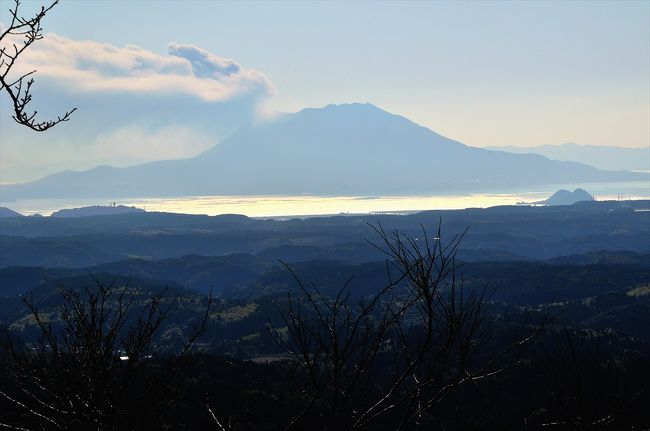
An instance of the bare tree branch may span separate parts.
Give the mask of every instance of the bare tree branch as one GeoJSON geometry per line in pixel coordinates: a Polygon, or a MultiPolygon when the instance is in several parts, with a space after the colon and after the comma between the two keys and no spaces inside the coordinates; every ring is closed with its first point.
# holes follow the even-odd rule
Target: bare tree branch
{"type": "Polygon", "coordinates": [[[15,0],[15,4],[9,11],[12,18],[9,26],[0,33],[0,93],[4,90],[11,100],[14,113],[13,118],[16,122],[25,126],[32,130],[40,132],[45,131],[62,122],[66,122],[77,108],[72,109],[53,120],[38,121],[36,117],[38,110],[30,111],[29,105],[32,100],[32,86],[35,82],[32,76],[36,70],[25,73],[10,82],[9,75],[21,54],[33,43],[43,38],[42,20],[51,9],[58,4],[58,0],[53,1],[49,6],[41,6],[40,10],[33,17],[23,17],[18,13],[21,5],[20,0],[15,0]]]}
{"type": "Polygon", "coordinates": [[[40,333],[35,340],[20,340],[4,325],[3,347],[7,354],[9,369],[18,395],[0,389],[0,396],[22,409],[33,420],[35,425],[69,429],[132,429],[128,422],[153,415],[170,396],[170,378],[207,328],[212,297],[208,297],[206,310],[197,324],[190,324],[191,329],[180,346],[178,353],[155,357],[157,353],[154,340],[165,322],[175,310],[178,299],[168,295],[166,289],[156,293],[144,293],[130,287],[128,282],[118,288],[114,280],[108,286],[90,274],[95,285],[77,289],[59,286],[62,303],[55,312],[40,310],[32,296],[23,299],[30,316],[40,333]]]}
{"type": "Polygon", "coordinates": [[[328,409],[320,429],[364,430],[389,413],[396,422],[389,427],[400,429],[421,423],[423,416],[463,385],[474,384],[499,374],[506,366],[500,361],[528,343],[539,334],[539,327],[522,336],[502,351],[477,363],[476,357],[484,341],[484,330],[489,297],[487,289],[466,291],[457,270],[462,266],[455,259],[465,231],[445,243],[441,238],[441,224],[432,236],[422,227],[422,238],[413,238],[398,232],[388,233],[379,225],[371,227],[380,239],[380,244],[372,244],[387,256],[387,284],[372,295],[356,300],[349,282],[329,296],[315,286],[304,284],[293,269],[283,263],[293,277],[301,294],[298,298],[288,294],[286,304],[281,311],[287,333],[286,337],[277,333],[275,339],[289,353],[305,372],[309,397],[285,429],[300,427],[302,418],[317,404],[328,409]]]}

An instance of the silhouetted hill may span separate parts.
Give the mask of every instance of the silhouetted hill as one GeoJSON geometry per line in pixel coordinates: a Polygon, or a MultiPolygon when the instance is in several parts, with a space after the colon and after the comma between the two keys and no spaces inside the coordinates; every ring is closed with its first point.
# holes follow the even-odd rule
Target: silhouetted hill
{"type": "Polygon", "coordinates": [[[560,205],[573,205],[574,203],[586,201],[592,201],[595,199],[589,193],[582,189],[578,188],[572,192],[563,189],[556,192],[547,199],[539,203],[542,203],[553,206],[560,205]]]}
{"type": "Polygon", "coordinates": [[[535,154],[515,154],[470,147],[442,136],[403,117],[389,113],[369,104],[330,105],[319,109],[306,109],[266,125],[240,131],[196,157],[184,160],[160,161],[124,168],[101,166],[82,172],[61,172],[30,183],[1,186],[3,199],[55,197],[116,197],[139,196],[285,194],[330,194],[343,195],[402,194],[493,190],[500,187],[581,182],[639,180],[647,178],[642,174],[602,171],[580,163],[553,161],[535,154]]]}
{"type": "Polygon", "coordinates": [[[217,295],[226,288],[245,285],[252,281],[271,265],[276,263],[243,254],[235,254],[225,256],[211,257],[191,255],[182,257],[178,259],[168,259],[156,261],[139,259],[130,259],[101,265],[88,269],[92,272],[101,272],[132,276],[138,278],[170,281],[175,284],[179,284],[198,292],[207,294],[211,290],[217,295]]]}
{"type": "Polygon", "coordinates": [[[600,250],[578,255],[561,256],[550,259],[546,262],[554,264],[592,265],[597,264],[632,264],[650,267],[650,254],[646,253],[642,254],[626,251],[614,251],[600,250]]]}
{"type": "Polygon", "coordinates": [[[51,217],[62,217],[60,218],[68,217],[72,218],[77,217],[82,217],[104,215],[111,215],[133,213],[140,213],[145,212],[145,210],[130,206],[119,205],[117,206],[92,206],[68,209],[63,209],[52,213],[51,217]]]}
{"type": "MultiPolygon", "coordinates": [[[[281,297],[299,288],[291,272],[281,265],[258,260],[249,255],[232,255],[219,258],[200,256],[187,256],[159,261],[129,260],[83,269],[28,267],[16,267],[0,269],[0,296],[8,297],[26,294],[34,289],[52,295],[58,285],[72,286],[81,283],[92,283],[89,272],[109,283],[113,280],[124,285],[129,279],[148,286],[174,286],[178,294],[184,288],[196,293],[207,294],[210,286],[214,286],[213,294],[220,297],[247,301],[258,300],[266,296],[281,297]]],[[[618,294],[598,304],[577,304],[598,306],[602,309],[618,305],[615,301],[629,304],[641,299],[647,303],[650,298],[650,262],[645,255],[630,256],[626,261],[591,262],[588,257],[574,256],[562,262],[524,262],[520,261],[484,262],[467,262],[459,270],[467,290],[489,288],[491,301],[520,305],[565,303],[569,301],[579,301],[601,295],[618,294]]],[[[357,264],[343,261],[323,260],[308,260],[290,264],[303,283],[312,283],[325,294],[334,294],[348,281],[354,296],[365,296],[377,291],[388,282],[385,261],[376,261],[357,264]]]]}
{"type": "Polygon", "coordinates": [[[17,266],[54,266],[83,268],[128,259],[163,260],[187,255],[222,256],[232,254],[248,254],[259,260],[274,261],[281,259],[292,262],[309,259],[332,260],[360,263],[384,258],[382,253],[367,242],[380,239],[368,224],[380,224],[389,232],[397,230],[418,238],[422,233],[422,226],[434,231],[441,219],[443,234],[447,239],[468,229],[459,257],[466,261],[483,260],[535,260],[607,250],[650,253],[650,212],[635,209],[648,208],[648,201],[603,202],[593,201],[562,206],[503,206],[491,208],[424,212],[405,215],[378,214],[283,220],[263,220],[231,215],[216,217],[161,213],[137,213],[77,218],[29,217],[4,218],[0,223],[0,267],[17,266]]]}
{"type": "Polygon", "coordinates": [[[23,215],[17,212],[5,207],[0,207],[0,218],[15,217],[22,217],[23,215]]]}

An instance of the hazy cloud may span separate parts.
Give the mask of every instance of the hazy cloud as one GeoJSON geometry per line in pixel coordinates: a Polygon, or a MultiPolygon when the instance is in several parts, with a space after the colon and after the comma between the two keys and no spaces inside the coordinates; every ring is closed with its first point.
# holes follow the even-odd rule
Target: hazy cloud
{"type": "Polygon", "coordinates": [[[51,139],[45,144],[32,141],[14,141],[2,147],[0,153],[4,172],[0,177],[1,182],[23,181],[43,176],[32,174],[35,172],[51,173],[63,170],[85,170],[100,164],[122,167],[151,161],[184,158],[195,156],[215,144],[215,139],[210,135],[186,126],[176,125],[152,129],[137,124],[133,124],[100,134],[88,142],[78,143],[60,139],[51,139]]]}
{"type": "Polygon", "coordinates": [[[91,145],[85,148],[86,154],[107,160],[111,159],[114,166],[128,166],[133,164],[156,160],[185,158],[197,155],[215,144],[214,139],[189,127],[181,126],[170,126],[154,130],[150,130],[138,125],[131,125],[98,136],[91,145]],[[123,148],[116,154],[115,148],[123,148]]]}

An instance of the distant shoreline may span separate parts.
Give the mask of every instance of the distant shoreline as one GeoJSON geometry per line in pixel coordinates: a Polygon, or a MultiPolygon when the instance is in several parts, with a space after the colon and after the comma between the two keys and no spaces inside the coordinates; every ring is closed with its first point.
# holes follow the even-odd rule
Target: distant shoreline
{"type": "MultiPolygon", "coordinates": [[[[150,212],[157,212],[194,215],[208,215],[239,214],[254,218],[272,218],[276,219],[379,214],[408,214],[430,210],[461,210],[471,208],[486,208],[498,206],[545,206],[539,202],[549,197],[549,193],[530,193],[525,195],[519,194],[498,194],[443,196],[416,196],[354,197],[296,196],[278,196],[270,197],[254,196],[216,197],[198,197],[117,201],[118,204],[136,208],[150,212]]],[[[38,214],[48,217],[54,212],[66,209],[87,207],[99,205],[97,201],[86,202],[82,201],[64,202],[39,200],[25,202],[21,205],[2,205],[27,216],[38,214]]],[[[598,202],[623,200],[628,201],[650,200],[650,195],[626,196],[622,199],[617,195],[595,196],[598,202]]]]}

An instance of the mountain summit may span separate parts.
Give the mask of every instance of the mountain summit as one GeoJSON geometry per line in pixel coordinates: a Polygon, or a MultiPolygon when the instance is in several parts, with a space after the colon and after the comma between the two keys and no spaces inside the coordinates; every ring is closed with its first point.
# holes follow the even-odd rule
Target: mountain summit
{"type": "Polygon", "coordinates": [[[553,161],[535,154],[515,154],[470,147],[440,135],[403,117],[386,112],[371,104],[344,104],[315,109],[305,109],[263,126],[242,130],[194,158],[154,162],[125,168],[99,167],[82,172],[63,172],[29,183],[2,186],[3,199],[55,197],[129,197],[199,195],[280,195],[284,194],[373,195],[487,191],[505,187],[560,183],[635,180],[641,177],[635,173],[602,171],[580,163],[553,161]]]}

